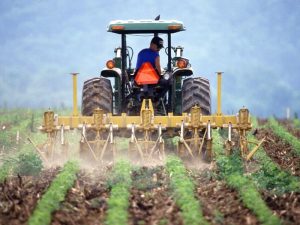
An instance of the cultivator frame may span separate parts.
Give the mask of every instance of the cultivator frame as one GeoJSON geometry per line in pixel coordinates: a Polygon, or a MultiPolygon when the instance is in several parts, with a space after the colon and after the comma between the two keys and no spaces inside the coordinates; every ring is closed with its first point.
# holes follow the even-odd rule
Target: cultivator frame
{"type": "Polygon", "coordinates": [[[111,113],[106,113],[100,108],[95,109],[92,116],[86,116],[78,115],[77,108],[77,74],[73,74],[73,116],[55,116],[53,111],[49,110],[44,113],[44,120],[43,124],[40,128],[41,132],[47,133],[48,138],[47,143],[46,155],[53,158],[53,149],[54,139],[60,131],[61,144],[64,144],[64,132],[71,129],[81,129],[81,146],[86,145],[96,161],[102,161],[105,152],[111,151],[113,156],[117,155],[114,137],[114,133],[122,134],[131,132],[131,136],[129,142],[129,147],[130,151],[136,151],[143,161],[146,157],[153,157],[153,154],[158,153],[159,158],[164,158],[165,154],[164,141],[162,137],[163,131],[173,133],[178,130],[180,139],[178,140],[177,151],[179,155],[183,155],[187,152],[191,157],[195,157],[195,153],[199,155],[202,151],[204,144],[206,149],[206,157],[209,159],[213,158],[211,129],[221,128],[228,129],[228,138],[225,143],[227,155],[231,154],[234,144],[231,137],[234,130],[239,136],[239,145],[242,157],[249,160],[263,141],[254,144],[258,145],[249,153],[248,148],[249,141],[247,139],[246,133],[252,128],[249,110],[245,108],[240,109],[237,115],[223,115],[221,109],[221,85],[222,73],[218,71],[217,108],[217,112],[212,115],[202,115],[200,107],[196,105],[192,108],[190,113],[182,113],[182,115],[174,115],[170,113],[166,116],[155,116],[151,99],[144,99],[139,116],[129,116],[124,113],[118,116],[111,113]],[[89,130],[93,130],[96,134],[94,140],[87,140],[86,133],[89,130]],[[157,139],[152,141],[151,137],[154,132],[157,132],[157,139]],[[185,138],[186,130],[192,134],[189,138],[185,138]],[[204,131],[204,135],[201,138],[199,134],[204,131]]]}

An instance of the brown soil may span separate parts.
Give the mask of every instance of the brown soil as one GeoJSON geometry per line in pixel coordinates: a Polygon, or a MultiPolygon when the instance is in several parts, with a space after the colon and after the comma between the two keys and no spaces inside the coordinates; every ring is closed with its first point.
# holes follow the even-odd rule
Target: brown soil
{"type": "Polygon", "coordinates": [[[276,212],[276,214],[280,216],[284,220],[286,225],[291,225],[300,224],[300,195],[299,191],[298,193],[293,192],[291,193],[287,193],[281,196],[277,196],[273,194],[267,193],[269,192],[264,192],[262,196],[269,208],[276,212]]]}
{"type": "Polygon", "coordinates": [[[42,195],[47,189],[50,183],[58,172],[57,167],[56,169],[52,168],[44,171],[38,177],[26,176],[21,176],[9,178],[7,180],[0,184],[0,224],[6,224],[15,225],[26,224],[29,217],[32,213],[38,201],[42,195]]]}
{"type": "Polygon", "coordinates": [[[270,158],[274,161],[283,169],[289,171],[292,175],[299,176],[300,176],[300,158],[293,153],[293,150],[291,146],[283,141],[277,136],[269,129],[264,128],[258,129],[256,136],[258,139],[262,139],[263,137],[267,137],[266,141],[262,144],[266,152],[270,158]]]}
{"type": "Polygon", "coordinates": [[[197,176],[196,179],[198,187],[197,190],[197,196],[201,202],[205,218],[212,224],[234,224],[238,225],[242,224],[247,225],[252,225],[259,224],[254,214],[248,209],[244,207],[236,191],[226,186],[224,182],[213,179],[208,178],[204,176],[197,176]]]}
{"type": "Polygon", "coordinates": [[[103,177],[106,171],[105,167],[91,172],[83,171],[77,175],[77,179],[73,187],[69,190],[64,202],[61,205],[60,209],[53,213],[51,225],[55,225],[62,224],[67,225],[84,224],[89,225],[87,224],[99,225],[104,223],[104,217],[107,207],[107,200],[109,196],[109,191],[106,185],[106,177],[103,177]]]}
{"type": "Polygon", "coordinates": [[[132,176],[134,189],[132,187],[131,194],[130,204],[129,213],[130,213],[129,224],[134,225],[145,224],[149,225],[158,224],[182,225],[183,221],[180,214],[180,209],[176,206],[169,189],[169,182],[167,178],[166,173],[163,167],[157,167],[153,168],[147,167],[142,167],[141,170],[133,172],[132,176]]]}

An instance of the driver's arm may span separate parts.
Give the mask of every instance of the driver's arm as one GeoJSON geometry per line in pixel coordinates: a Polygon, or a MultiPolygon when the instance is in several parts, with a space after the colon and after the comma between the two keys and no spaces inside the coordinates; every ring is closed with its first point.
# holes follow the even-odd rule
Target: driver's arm
{"type": "Polygon", "coordinates": [[[161,71],[160,60],[160,56],[157,56],[155,60],[155,66],[157,70],[159,75],[161,75],[161,71]]]}

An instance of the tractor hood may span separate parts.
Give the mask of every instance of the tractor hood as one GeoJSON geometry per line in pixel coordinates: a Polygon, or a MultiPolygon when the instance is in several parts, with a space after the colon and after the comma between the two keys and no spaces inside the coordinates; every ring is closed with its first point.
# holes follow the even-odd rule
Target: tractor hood
{"type": "Polygon", "coordinates": [[[111,21],[108,26],[108,32],[111,32],[121,34],[143,33],[173,33],[186,30],[182,22],[181,21],[173,20],[114,20],[116,21],[111,21]]]}

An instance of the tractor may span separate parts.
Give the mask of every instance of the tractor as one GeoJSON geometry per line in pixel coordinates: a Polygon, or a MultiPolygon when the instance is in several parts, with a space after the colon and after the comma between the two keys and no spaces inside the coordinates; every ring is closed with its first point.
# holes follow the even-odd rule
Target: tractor
{"type": "MultiPolygon", "coordinates": [[[[238,144],[241,150],[241,155],[246,159],[250,158],[259,147],[255,147],[249,154],[246,133],[251,129],[250,114],[248,109],[242,107],[236,115],[224,115],[221,110],[221,88],[222,72],[217,72],[217,110],[212,115],[211,108],[210,84],[207,78],[193,76],[193,71],[189,60],[183,56],[183,46],[172,46],[172,35],[185,30],[183,23],[176,20],[119,20],[110,22],[107,31],[121,36],[121,46],[114,49],[114,57],[106,62],[105,68],[101,72],[99,77],[92,78],[84,82],[82,93],[81,116],[77,111],[77,74],[73,72],[73,114],[69,116],[54,116],[54,112],[50,110],[44,113],[44,122],[40,129],[48,135],[47,148],[38,152],[52,157],[56,138],[61,137],[61,145],[64,141],[64,131],[72,129],[79,129],[81,134],[80,151],[82,157],[88,156],[89,161],[91,157],[96,161],[103,161],[107,155],[114,158],[118,152],[116,141],[117,137],[127,138],[129,143],[128,147],[129,155],[134,155],[143,160],[156,157],[163,160],[165,153],[165,139],[177,137],[175,151],[179,156],[193,158],[202,157],[209,161],[213,158],[211,130],[217,128],[228,129],[228,138],[226,142],[226,153],[231,154],[234,144],[231,137],[234,130],[239,137],[238,144]],[[169,84],[167,88],[159,83],[141,83],[136,80],[141,68],[137,71],[133,66],[133,48],[127,45],[127,39],[132,35],[156,36],[163,35],[167,36],[167,43],[165,49],[167,64],[162,70],[162,74],[156,74],[162,80],[169,84]]],[[[154,75],[149,69],[142,72],[146,77],[154,75]]]]}

